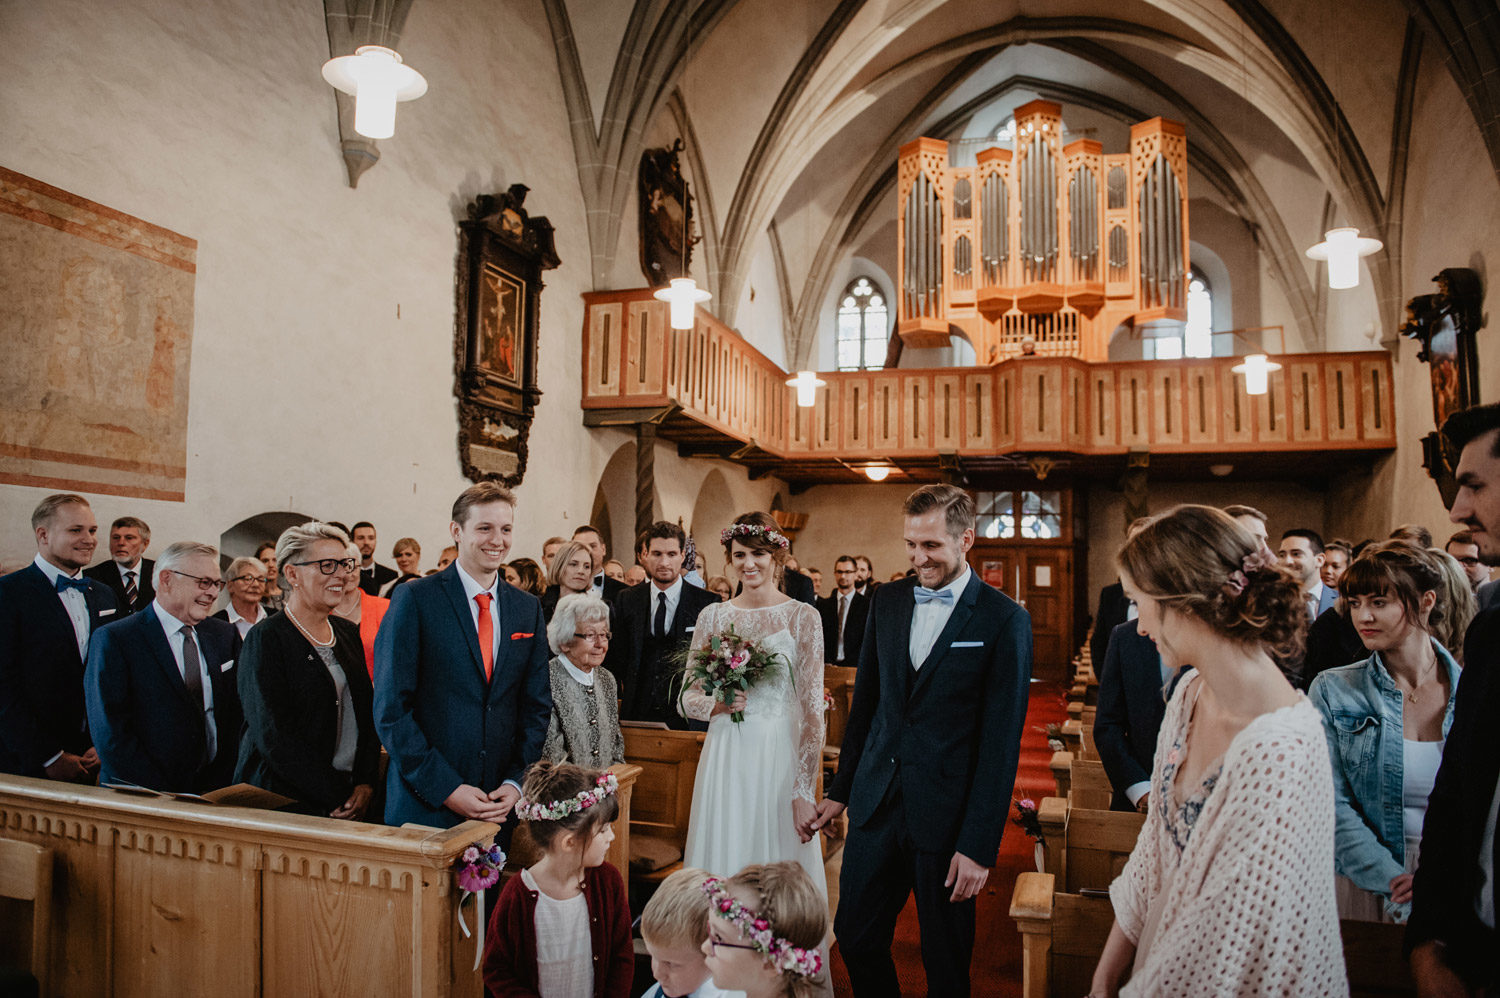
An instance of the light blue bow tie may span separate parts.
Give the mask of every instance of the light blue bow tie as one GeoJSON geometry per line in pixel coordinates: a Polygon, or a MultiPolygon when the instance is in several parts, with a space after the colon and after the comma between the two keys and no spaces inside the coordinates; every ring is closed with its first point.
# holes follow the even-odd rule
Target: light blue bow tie
{"type": "Polygon", "coordinates": [[[954,593],[949,589],[933,590],[918,586],[914,591],[914,602],[919,605],[932,602],[947,603],[952,603],[954,599],[954,593]]]}

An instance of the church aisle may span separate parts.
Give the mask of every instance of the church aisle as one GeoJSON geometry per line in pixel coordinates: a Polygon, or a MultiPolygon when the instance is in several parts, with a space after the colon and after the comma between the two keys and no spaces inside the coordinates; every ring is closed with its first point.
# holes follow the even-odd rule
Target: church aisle
{"type": "MultiPolygon", "coordinates": [[[[1015,878],[1021,873],[1035,870],[1033,842],[1016,825],[1010,824],[1003,837],[997,861],[984,891],[978,897],[975,954],[972,966],[972,993],[975,998],[1010,998],[1021,995],[1021,938],[1008,914],[1015,878]]],[[[1052,754],[1046,743],[1045,725],[1066,721],[1065,692],[1060,683],[1032,682],[1014,796],[1037,799],[1056,793],[1049,762],[1052,754]]],[[[898,922],[893,950],[903,996],[925,996],[927,992],[921,963],[915,903],[910,899],[898,922]]],[[[834,990],[837,998],[848,998],[854,994],[836,944],[831,959],[834,990]]],[[[833,900],[841,851],[829,865],[830,893],[833,900]]]]}

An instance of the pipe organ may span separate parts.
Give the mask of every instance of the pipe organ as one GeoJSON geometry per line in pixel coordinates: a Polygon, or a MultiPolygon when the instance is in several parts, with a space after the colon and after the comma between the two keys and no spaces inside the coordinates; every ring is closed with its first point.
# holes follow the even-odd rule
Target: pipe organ
{"type": "Polygon", "coordinates": [[[1189,276],[1186,140],[1182,124],[1158,117],[1132,126],[1129,152],[1105,155],[1101,144],[1085,138],[1063,145],[1061,106],[1038,99],[1016,109],[1014,149],[986,148],[971,167],[950,167],[947,142],[922,137],[900,148],[898,164],[898,332],[909,347],[946,347],[954,331],[968,337],[982,365],[1021,354],[1023,341],[1032,341],[1038,354],[1106,360],[1112,333],[1121,325],[1143,330],[1161,326],[1179,328],[1186,318],[1186,289],[1189,276]]]}

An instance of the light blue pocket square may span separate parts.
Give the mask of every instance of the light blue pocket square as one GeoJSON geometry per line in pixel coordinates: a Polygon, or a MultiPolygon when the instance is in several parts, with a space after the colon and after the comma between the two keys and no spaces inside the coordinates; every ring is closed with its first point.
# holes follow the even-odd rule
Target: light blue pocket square
{"type": "Polygon", "coordinates": [[[984,646],[984,642],[978,641],[954,641],[951,646],[953,648],[980,648],[984,646]]]}

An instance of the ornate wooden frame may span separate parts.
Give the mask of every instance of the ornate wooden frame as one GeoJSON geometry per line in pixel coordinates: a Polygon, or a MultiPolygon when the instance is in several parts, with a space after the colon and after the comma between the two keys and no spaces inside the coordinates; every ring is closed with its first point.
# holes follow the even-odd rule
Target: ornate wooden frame
{"type": "Polygon", "coordinates": [[[1424,465],[1437,484],[1446,506],[1451,507],[1457,491],[1454,473],[1458,456],[1438,432],[1449,415],[1479,403],[1478,359],[1475,338],[1482,323],[1483,286],[1478,274],[1470,268],[1446,268],[1433,278],[1439,293],[1412,297],[1406,304],[1407,320],[1401,328],[1402,334],[1422,343],[1418,359],[1430,365],[1435,430],[1422,438],[1424,465]]]}
{"type": "Polygon", "coordinates": [[[458,401],[458,449],[463,474],[471,480],[495,479],[510,487],[522,482],[527,465],[529,430],[541,392],[536,383],[542,272],[559,266],[552,225],[545,217],[530,217],[522,206],[529,188],[515,183],[503,194],[478,196],[468,207],[468,218],[459,222],[460,245],[456,284],[455,395],[458,401]]]}

